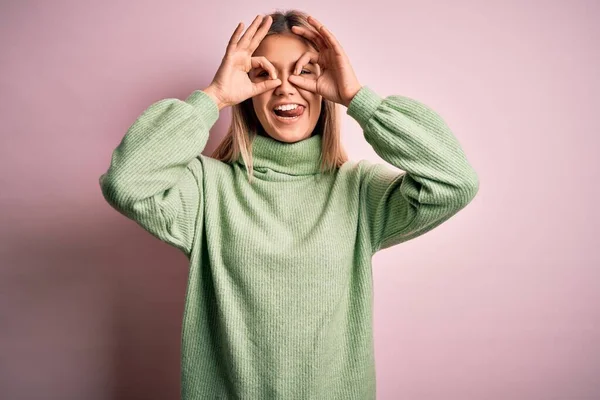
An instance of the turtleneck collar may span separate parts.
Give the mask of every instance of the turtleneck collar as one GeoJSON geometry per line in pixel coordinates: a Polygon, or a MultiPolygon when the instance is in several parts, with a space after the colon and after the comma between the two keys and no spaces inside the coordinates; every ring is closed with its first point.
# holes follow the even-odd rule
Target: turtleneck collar
{"type": "MultiPolygon", "coordinates": [[[[278,141],[269,136],[257,135],[253,138],[252,147],[253,168],[257,170],[264,169],[269,169],[281,173],[292,175],[307,175],[319,173],[320,169],[322,145],[322,135],[316,134],[295,143],[287,143],[278,141]]],[[[238,163],[245,165],[243,158],[240,155],[238,163]]]]}

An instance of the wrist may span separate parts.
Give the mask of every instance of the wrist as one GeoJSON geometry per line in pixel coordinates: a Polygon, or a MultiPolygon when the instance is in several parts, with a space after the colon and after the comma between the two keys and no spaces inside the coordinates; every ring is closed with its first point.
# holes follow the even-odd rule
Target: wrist
{"type": "Polygon", "coordinates": [[[344,104],[344,106],[349,107],[349,105],[356,95],[360,90],[362,87],[362,85],[359,85],[357,88],[352,91],[350,96],[346,101],[344,104]]]}
{"type": "Polygon", "coordinates": [[[214,87],[209,85],[208,87],[202,90],[205,93],[214,101],[220,111],[227,106],[225,102],[222,101],[220,96],[219,96],[217,91],[214,87]]]}

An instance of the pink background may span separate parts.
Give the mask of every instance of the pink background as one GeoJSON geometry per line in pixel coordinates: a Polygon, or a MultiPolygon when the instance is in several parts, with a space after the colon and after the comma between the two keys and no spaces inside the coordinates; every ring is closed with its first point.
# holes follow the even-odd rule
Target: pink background
{"type": "MultiPolygon", "coordinates": [[[[154,238],[110,208],[101,195],[97,179],[108,167],[111,154],[134,119],[150,104],[167,96],[181,98],[209,84],[222,58],[228,40],[239,20],[248,26],[256,14],[298,6],[326,24],[343,45],[361,82],[384,96],[398,94],[419,99],[439,112],[454,131],[480,178],[480,191],[471,204],[448,222],[420,238],[377,253],[374,258],[377,385],[379,399],[453,400],[488,399],[600,399],[600,312],[599,202],[597,149],[600,81],[600,4],[596,1],[496,2],[366,1],[338,7],[321,1],[217,1],[2,1],[0,8],[0,111],[1,131],[0,252],[0,399],[177,399],[179,392],[180,329],[188,267],[184,255],[154,238]]],[[[344,114],[342,138],[351,158],[381,161],[363,137],[357,122],[344,114]]],[[[215,149],[230,121],[227,108],[213,129],[205,154],[215,149]]]]}

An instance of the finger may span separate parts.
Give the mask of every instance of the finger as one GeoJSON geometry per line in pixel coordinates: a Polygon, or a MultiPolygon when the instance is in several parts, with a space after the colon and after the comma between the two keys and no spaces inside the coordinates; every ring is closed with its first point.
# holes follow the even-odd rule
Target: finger
{"type": "Polygon", "coordinates": [[[276,69],[273,65],[266,57],[262,56],[254,56],[256,57],[251,57],[251,64],[252,68],[261,68],[268,72],[272,79],[276,79],[277,77],[276,69]]]}
{"type": "Polygon", "coordinates": [[[238,43],[238,46],[242,48],[247,48],[249,43],[251,39],[254,35],[258,27],[262,21],[263,17],[262,15],[257,15],[257,16],[253,21],[241,38],[238,43]]]}
{"type": "Polygon", "coordinates": [[[337,40],[329,30],[320,22],[315,18],[309,15],[308,22],[317,29],[317,30],[325,40],[329,47],[333,49],[337,52],[341,54],[343,53],[341,46],[337,40]]]}
{"type": "Polygon", "coordinates": [[[329,46],[331,48],[338,54],[344,54],[344,50],[339,42],[328,29],[324,26],[323,25],[320,31],[320,32],[325,39],[329,46]]]}
{"type": "Polygon", "coordinates": [[[236,45],[239,39],[240,34],[243,29],[244,25],[243,22],[239,22],[237,26],[232,35],[228,43],[227,49],[229,50],[230,49],[236,45]]]}
{"type": "Polygon", "coordinates": [[[298,75],[302,69],[302,67],[309,63],[309,62],[317,65],[318,67],[319,54],[315,52],[309,51],[307,51],[299,58],[295,65],[294,70],[294,74],[298,75]]]}
{"type": "Polygon", "coordinates": [[[320,30],[323,25],[323,24],[314,17],[312,16],[308,16],[307,20],[311,26],[312,25],[319,33],[320,31],[320,30]]]}
{"type": "Polygon", "coordinates": [[[298,75],[290,75],[288,78],[289,82],[301,88],[302,89],[309,91],[313,93],[317,93],[317,81],[312,79],[308,79],[298,75]]]}
{"type": "Polygon", "coordinates": [[[257,83],[253,83],[254,88],[254,92],[253,96],[260,94],[269,90],[275,89],[276,87],[280,86],[282,82],[281,81],[280,79],[273,79],[271,80],[265,80],[257,83]]]}
{"type": "Polygon", "coordinates": [[[317,50],[320,51],[328,47],[320,34],[311,31],[303,27],[297,26],[293,26],[292,31],[297,34],[303,36],[312,41],[318,46],[317,50]]]}
{"type": "Polygon", "coordinates": [[[317,63],[315,66],[316,72],[316,76],[319,77],[320,77],[321,73],[321,68],[319,64],[317,63]]]}
{"type": "Polygon", "coordinates": [[[259,29],[253,37],[249,46],[249,50],[252,55],[266,35],[272,23],[272,17],[269,15],[263,19],[262,24],[259,29]]]}

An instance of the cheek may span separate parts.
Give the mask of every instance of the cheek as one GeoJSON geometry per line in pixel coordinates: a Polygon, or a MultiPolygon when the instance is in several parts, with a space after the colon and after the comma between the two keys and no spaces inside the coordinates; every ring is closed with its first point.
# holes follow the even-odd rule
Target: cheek
{"type": "Polygon", "coordinates": [[[254,99],[253,97],[253,106],[254,110],[257,115],[264,115],[266,111],[265,110],[265,102],[260,99],[255,97],[254,99]]]}
{"type": "Polygon", "coordinates": [[[322,104],[320,99],[312,102],[311,103],[311,120],[318,120],[320,114],[322,110],[322,104]]]}

